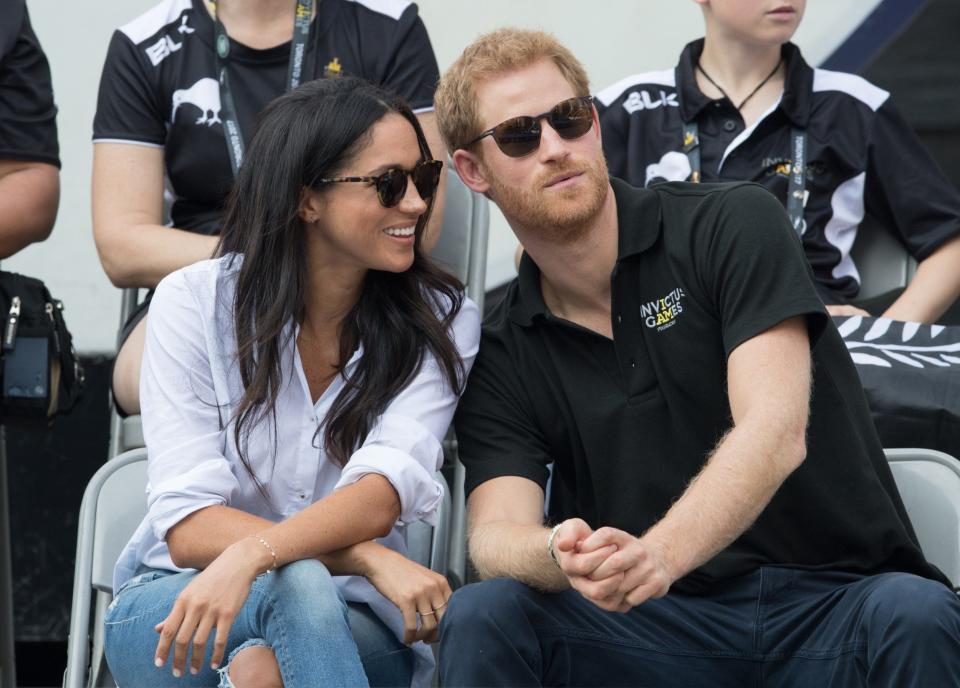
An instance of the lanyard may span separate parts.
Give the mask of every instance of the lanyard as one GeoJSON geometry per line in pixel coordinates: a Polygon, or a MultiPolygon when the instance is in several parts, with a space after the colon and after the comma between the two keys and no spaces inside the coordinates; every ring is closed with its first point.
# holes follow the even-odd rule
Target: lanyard
{"type": "MultiPolygon", "coordinates": [[[[229,82],[227,66],[230,49],[230,40],[217,14],[216,0],[210,0],[215,24],[215,67],[218,77],[222,114],[222,123],[233,175],[236,176],[243,159],[244,143],[236,111],[235,103],[229,82]]],[[[304,61],[313,7],[313,0],[295,0],[295,10],[294,25],[287,76],[287,89],[291,90],[299,86],[302,82],[313,78],[312,69],[310,73],[304,72],[304,61]]]]}
{"type": "MultiPolygon", "coordinates": [[[[793,163],[790,167],[786,209],[791,223],[798,236],[802,236],[805,226],[803,217],[806,192],[805,188],[806,176],[805,172],[807,147],[807,137],[804,129],[792,128],[790,138],[793,163]]],[[[695,120],[684,124],[683,133],[683,151],[687,156],[691,170],[690,182],[699,183],[701,179],[701,165],[698,126],[695,120]]]]}

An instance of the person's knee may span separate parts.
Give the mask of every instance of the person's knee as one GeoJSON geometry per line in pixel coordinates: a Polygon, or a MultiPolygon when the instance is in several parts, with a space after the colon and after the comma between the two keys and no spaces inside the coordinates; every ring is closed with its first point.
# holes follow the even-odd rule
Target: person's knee
{"type": "Polygon", "coordinates": [[[537,593],[526,585],[515,580],[506,578],[497,578],[465,586],[455,591],[449,601],[448,610],[443,616],[440,628],[441,641],[450,639],[451,634],[462,634],[464,638],[475,638],[489,635],[494,629],[510,628],[518,631],[524,626],[525,610],[524,600],[537,593]]]}
{"type": "Polygon", "coordinates": [[[293,562],[258,580],[258,584],[265,591],[265,598],[270,600],[272,613],[281,613],[290,619],[301,618],[308,624],[322,624],[342,621],[344,625],[348,625],[347,616],[347,606],[332,577],[326,567],[317,560],[310,559],[293,562]]]}
{"type": "Polygon", "coordinates": [[[867,611],[873,621],[882,626],[887,633],[894,633],[906,642],[916,643],[950,636],[960,641],[960,602],[954,592],[940,583],[917,576],[906,574],[891,574],[873,593],[867,603],[867,611]]]}
{"type": "Polygon", "coordinates": [[[112,381],[112,390],[117,404],[129,415],[140,413],[139,385],[146,327],[146,316],[134,328],[121,347],[117,354],[114,365],[112,381]]]}
{"type": "Polygon", "coordinates": [[[278,663],[275,655],[270,647],[259,645],[245,648],[239,651],[231,660],[226,670],[229,678],[229,683],[223,683],[234,688],[283,688],[283,683],[278,663]]]}

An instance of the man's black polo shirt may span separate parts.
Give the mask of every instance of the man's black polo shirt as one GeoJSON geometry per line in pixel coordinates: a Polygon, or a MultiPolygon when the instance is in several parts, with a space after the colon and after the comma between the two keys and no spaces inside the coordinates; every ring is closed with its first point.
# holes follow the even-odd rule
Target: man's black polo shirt
{"type": "Polygon", "coordinates": [[[467,475],[467,491],[496,476],[523,476],[545,487],[550,463],[554,463],[549,515],[552,522],[579,515],[595,528],[606,524],[640,535],[660,518],[698,472],[731,423],[726,386],[726,357],[740,344],[792,316],[807,316],[815,370],[807,460],[785,483],[755,524],[726,550],[676,584],[674,590],[692,592],[766,564],[863,572],[901,570],[943,580],[921,555],[873,427],[856,372],[837,331],[826,316],[784,210],[770,194],[754,184],[727,185],[670,183],[642,191],[612,178],[619,220],[619,259],[611,277],[613,340],[551,315],[542,300],[538,267],[526,256],[502,303],[485,321],[480,351],[456,415],[456,428],[467,475]]]}
{"type": "Polygon", "coordinates": [[[844,302],[856,297],[861,279],[849,252],[865,216],[869,214],[896,235],[919,261],[960,234],[960,193],[945,176],[895,108],[888,93],[856,75],[810,68],[792,43],[782,46],[787,78],[781,100],[748,129],[734,105],[727,99],[709,100],[697,86],[694,70],[703,48],[702,39],[687,45],[675,69],[633,75],[599,92],[596,99],[610,173],[640,187],[659,181],[687,180],[691,169],[682,148],[684,122],[696,121],[700,133],[701,181],[755,181],[786,205],[789,167],[792,163],[790,133],[793,126],[807,131],[807,200],[804,210],[803,246],[822,297],[828,303],[844,302]]]}

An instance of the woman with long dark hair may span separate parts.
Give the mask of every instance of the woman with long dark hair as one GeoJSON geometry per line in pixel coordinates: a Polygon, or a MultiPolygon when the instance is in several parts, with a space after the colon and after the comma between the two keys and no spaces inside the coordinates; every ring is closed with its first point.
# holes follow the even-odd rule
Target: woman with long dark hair
{"type": "Polygon", "coordinates": [[[441,443],[479,342],[479,314],[456,280],[433,266],[419,247],[441,171],[411,110],[380,88],[353,78],[310,82],[271,103],[262,115],[230,198],[217,258],[176,271],[160,282],[150,310],[141,384],[144,432],[149,454],[148,513],[118,561],[113,585],[118,594],[106,617],[106,655],[119,686],[170,685],[171,673],[186,685],[216,686],[218,669],[226,686],[396,685],[423,684],[433,661],[421,640],[433,640],[451,590],[444,578],[404,557],[404,523],[434,520],[443,492],[434,475],[442,459],[441,443]]]}

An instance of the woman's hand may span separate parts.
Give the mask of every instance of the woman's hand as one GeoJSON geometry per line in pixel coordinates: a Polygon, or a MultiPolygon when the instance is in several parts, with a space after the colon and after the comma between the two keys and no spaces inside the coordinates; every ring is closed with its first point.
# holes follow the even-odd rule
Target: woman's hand
{"type": "Polygon", "coordinates": [[[826,309],[830,315],[835,317],[852,316],[857,316],[870,317],[871,314],[865,310],[855,306],[844,304],[839,304],[835,305],[826,305],[826,309]]]}
{"type": "Polygon", "coordinates": [[[251,586],[258,574],[268,569],[273,562],[270,552],[253,538],[245,538],[229,547],[187,585],[179,595],[169,615],[154,628],[160,635],[155,657],[155,665],[160,668],[166,663],[172,643],[174,650],[172,674],[178,678],[183,675],[188,648],[192,645],[190,668],[192,674],[199,674],[206,651],[207,640],[212,629],[217,628],[210,666],[216,669],[222,661],[229,632],[233,622],[249,595],[251,586]]]}
{"type": "Polygon", "coordinates": [[[407,644],[420,640],[431,643],[436,641],[439,622],[446,609],[447,602],[452,593],[448,582],[444,576],[420,565],[398,552],[374,543],[370,543],[364,552],[362,573],[378,591],[400,609],[404,620],[404,633],[403,642],[407,644]]]}

